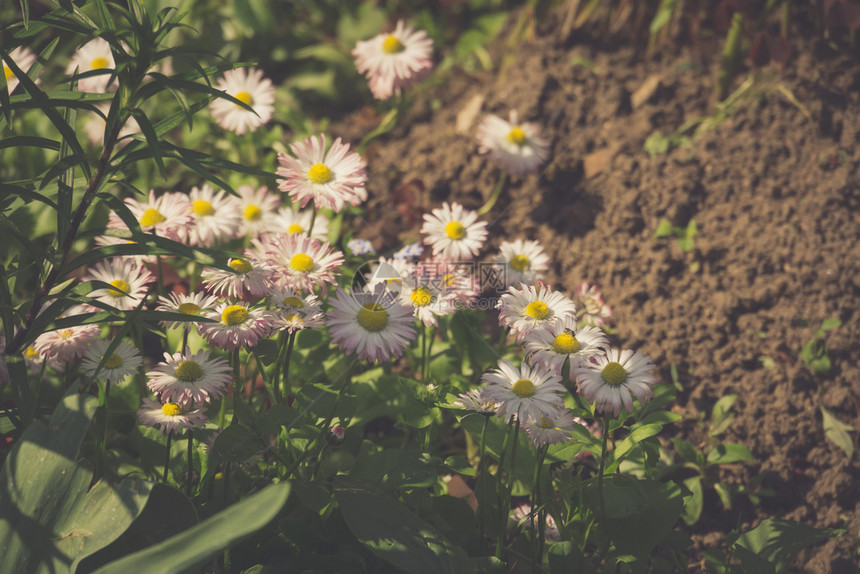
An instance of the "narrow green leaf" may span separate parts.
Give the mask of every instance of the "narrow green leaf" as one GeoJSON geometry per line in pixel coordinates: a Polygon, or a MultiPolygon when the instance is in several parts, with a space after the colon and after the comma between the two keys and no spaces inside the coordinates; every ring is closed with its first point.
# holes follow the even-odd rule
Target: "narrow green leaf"
{"type": "Polygon", "coordinates": [[[846,531],[842,529],[818,529],[794,521],[766,519],[755,528],[740,535],[734,546],[748,549],[758,557],[767,561],[774,565],[776,573],[781,571],[792,565],[795,555],[804,548],[820,543],[828,538],[842,534],[846,531]]]}
{"type": "MultiPolygon", "coordinates": [[[[60,173],[58,183],[57,238],[64,238],[71,223],[75,170],[76,165],[72,164],[60,173]]],[[[60,150],[60,159],[58,164],[62,164],[64,160],[72,155],[72,148],[68,140],[64,138],[61,143],[60,150]]],[[[77,116],[75,108],[69,107],[65,109],[63,119],[68,125],[75,126],[77,116]]],[[[46,182],[44,178],[41,186],[42,190],[46,182]]],[[[74,81],[69,89],[74,89],[74,81]]]]}
{"type": "Polygon", "coordinates": [[[265,526],[280,512],[290,493],[290,483],[280,483],[272,485],[218,513],[197,525],[165,541],[110,563],[95,572],[99,574],[126,574],[130,572],[152,572],[175,573],[184,572],[203,564],[212,557],[222,552],[265,526]]]}
{"type": "Polygon", "coordinates": [[[157,133],[144,112],[138,108],[130,109],[131,114],[135,119],[140,127],[155,162],[163,179],[167,179],[167,175],[162,156],[161,147],[157,133]]]}
{"type": "Polygon", "coordinates": [[[60,149],[60,143],[54,140],[49,139],[36,136],[11,136],[0,141],[0,149],[15,147],[37,147],[45,149],[55,150],[55,151],[60,149]]]}
{"type": "Polygon", "coordinates": [[[850,460],[853,457],[854,445],[852,438],[848,433],[855,431],[855,428],[838,420],[833,414],[821,406],[820,408],[822,415],[824,431],[828,439],[842,449],[850,460]]]}
{"type": "Polygon", "coordinates": [[[735,443],[727,443],[718,445],[708,453],[707,458],[708,464],[728,464],[738,462],[745,462],[754,461],[755,459],[751,452],[743,445],[735,443]]]}
{"type": "Polygon", "coordinates": [[[13,222],[5,215],[0,212],[0,226],[12,235],[21,245],[30,257],[41,274],[41,263],[45,258],[45,254],[39,251],[29,239],[27,235],[21,232],[13,222]]]}
{"type": "Polygon", "coordinates": [[[20,5],[21,7],[23,23],[26,30],[29,28],[30,11],[29,8],[29,0],[19,0],[20,5]]]}
{"type": "Polygon", "coordinates": [[[631,434],[620,443],[613,452],[615,462],[619,461],[633,450],[633,449],[639,442],[657,434],[662,430],[663,424],[648,424],[639,427],[632,431],[631,434]]]}
{"type": "Polygon", "coordinates": [[[112,31],[116,29],[116,26],[110,13],[106,5],[104,0],[95,0],[95,4],[98,12],[103,24],[107,29],[112,31]]]}
{"type": "Polygon", "coordinates": [[[7,271],[4,265],[0,264],[0,319],[3,323],[3,330],[5,339],[8,343],[14,336],[16,324],[13,317],[13,306],[8,282],[9,278],[7,271]]]}

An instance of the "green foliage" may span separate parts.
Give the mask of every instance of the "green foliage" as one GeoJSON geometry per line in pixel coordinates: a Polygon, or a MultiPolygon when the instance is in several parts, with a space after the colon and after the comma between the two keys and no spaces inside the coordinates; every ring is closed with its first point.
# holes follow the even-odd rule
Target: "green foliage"
{"type": "Polygon", "coordinates": [[[698,231],[696,222],[692,219],[687,223],[686,227],[681,227],[673,226],[669,220],[664,218],[660,221],[653,237],[654,242],[662,238],[675,236],[678,241],[678,246],[684,253],[695,251],[695,243],[694,238],[698,231]]]}
{"type": "Polygon", "coordinates": [[[800,351],[799,356],[803,363],[815,373],[819,375],[827,375],[831,370],[832,366],[827,347],[823,339],[826,332],[837,328],[841,326],[841,321],[835,318],[824,319],[821,325],[804,345],[800,351]]]}
{"type": "Polygon", "coordinates": [[[838,420],[833,414],[824,408],[820,407],[822,418],[823,428],[828,439],[844,451],[849,460],[853,457],[854,447],[854,443],[853,438],[847,433],[856,431],[855,428],[838,420]]]}

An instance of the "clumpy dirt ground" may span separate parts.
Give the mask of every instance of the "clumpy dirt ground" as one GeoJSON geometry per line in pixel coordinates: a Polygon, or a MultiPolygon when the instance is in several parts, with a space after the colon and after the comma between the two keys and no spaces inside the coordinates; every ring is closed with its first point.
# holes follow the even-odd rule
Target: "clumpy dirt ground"
{"type": "MultiPolygon", "coordinates": [[[[478,152],[473,130],[483,112],[504,116],[515,108],[524,120],[540,123],[552,145],[552,158],[541,174],[510,180],[499,202],[488,216],[492,249],[503,238],[539,239],[554,263],[547,282],[570,293],[584,280],[598,284],[614,312],[618,343],[652,356],[665,383],[674,364],[683,387],[674,410],[686,417],[673,432],[696,443],[706,436],[698,417],[706,417],[719,396],[737,393],[736,418],[722,440],[746,444],[758,461],[725,468],[721,477],[735,484],[748,484],[764,472],[763,486],[776,492],[755,506],[742,496],[732,511],[725,511],[715,496],[708,494],[702,520],[685,530],[694,540],[693,561],[701,549],[718,547],[732,527],[748,529],[767,517],[797,520],[817,527],[848,527],[848,534],[802,552],[795,567],[798,572],[855,572],[860,509],[860,463],[825,438],[820,407],[859,429],[860,363],[858,308],[860,285],[860,65],[850,56],[831,50],[822,41],[796,45],[795,55],[782,70],[765,68],[724,119],[687,146],[651,158],[642,145],[652,132],[671,133],[686,121],[711,112],[715,57],[699,59],[700,52],[682,47],[661,48],[648,57],[642,49],[574,33],[562,39],[562,14],[550,14],[538,27],[534,38],[507,52],[509,60],[493,74],[455,73],[419,96],[408,120],[368,150],[370,204],[363,234],[387,251],[417,237],[421,213],[453,199],[475,209],[484,203],[500,171],[478,152]],[[802,347],[826,318],[839,318],[843,326],[824,335],[833,367],[828,375],[815,375],[798,356],[802,347]],[[652,239],[663,218],[680,227],[696,220],[695,251],[683,252],[674,238],[652,239]]],[[[493,53],[498,64],[506,48],[500,40],[493,53]]],[[[733,89],[753,70],[743,68],[733,89]]]]}

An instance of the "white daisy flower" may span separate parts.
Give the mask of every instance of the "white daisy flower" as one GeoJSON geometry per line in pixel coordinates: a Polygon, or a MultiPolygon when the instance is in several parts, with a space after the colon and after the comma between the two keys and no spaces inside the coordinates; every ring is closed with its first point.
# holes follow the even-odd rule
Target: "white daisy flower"
{"type": "Polygon", "coordinates": [[[149,291],[149,285],[155,281],[155,276],[151,273],[139,262],[132,258],[122,257],[101,261],[85,276],[84,280],[99,280],[110,285],[112,288],[101,288],[93,290],[89,296],[96,300],[121,310],[130,310],[136,308],[149,291]]]}
{"type": "Polygon", "coordinates": [[[149,427],[156,427],[164,433],[169,434],[178,432],[182,429],[203,428],[208,420],[205,414],[198,409],[192,410],[179,404],[169,402],[162,404],[148,398],[143,398],[141,406],[137,413],[138,421],[143,425],[149,427]]]}
{"type": "Polygon", "coordinates": [[[275,89],[271,81],[263,76],[263,72],[255,68],[239,68],[227,71],[217,82],[215,88],[224,92],[252,108],[252,112],[232,102],[222,98],[216,98],[209,104],[210,112],[219,126],[226,130],[232,131],[239,135],[254,131],[271,119],[274,110],[275,94],[275,89]]]}
{"type": "MultiPolygon", "coordinates": [[[[9,53],[10,58],[23,72],[27,73],[32,66],[36,62],[37,56],[30,49],[24,46],[21,46],[16,48],[9,53]]],[[[5,77],[7,93],[11,94],[20,82],[18,78],[6,64],[5,62],[2,62],[3,71],[5,77]]],[[[37,85],[40,82],[36,80],[37,85]]]]}
{"type": "Polygon", "coordinates": [[[538,418],[530,418],[523,426],[533,444],[537,447],[564,442],[572,438],[571,432],[576,424],[575,419],[571,411],[566,408],[560,408],[549,414],[543,414],[538,418]]]}
{"type": "Polygon", "coordinates": [[[271,260],[275,265],[275,284],[288,286],[301,291],[312,291],[316,285],[325,289],[327,284],[336,284],[336,277],[334,271],[344,262],[343,255],[340,251],[331,249],[328,242],[321,242],[301,234],[267,237],[254,243],[259,258],[271,260]]]}
{"type": "Polygon", "coordinates": [[[232,304],[228,302],[218,306],[215,312],[209,311],[203,312],[203,316],[217,321],[198,324],[198,331],[212,346],[230,351],[242,348],[249,348],[255,346],[259,340],[268,336],[272,330],[272,317],[268,311],[258,308],[250,308],[243,304],[232,304]]]}
{"type": "MultiPolygon", "coordinates": [[[[148,199],[142,202],[132,198],[126,198],[125,204],[137,219],[142,231],[177,241],[179,240],[179,233],[192,223],[191,206],[187,196],[181,193],[165,193],[156,198],[154,190],[150,190],[148,199]]],[[[118,229],[127,229],[126,224],[112,211],[109,216],[108,227],[118,229]]]]}
{"type": "Polygon", "coordinates": [[[291,334],[299,330],[310,328],[316,328],[321,329],[325,322],[325,317],[320,305],[303,307],[290,310],[284,309],[280,309],[275,314],[273,321],[273,329],[276,331],[285,331],[291,334]]]}
{"type": "Polygon", "coordinates": [[[318,212],[314,218],[312,209],[296,210],[289,206],[285,206],[280,208],[275,216],[273,217],[272,224],[268,231],[277,234],[293,235],[298,234],[307,235],[313,218],[313,229],[311,233],[312,238],[322,241],[326,241],[328,236],[329,226],[329,222],[328,218],[318,212]]]}
{"type": "Polygon", "coordinates": [[[419,242],[408,244],[393,254],[392,259],[407,259],[409,260],[420,259],[424,251],[424,246],[419,242]]]}
{"type": "Polygon", "coordinates": [[[265,186],[260,186],[256,190],[250,185],[243,185],[236,189],[241,207],[242,219],[242,234],[249,238],[256,238],[262,233],[275,229],[275,212],[281,204],[281,199],[277,194],[273,193],[265,186]]]}
{"type": "MultiPolygon", "coordinates": [[[[84,324],[43,333],[38,336],[34,342],[33,347],[42,360],[47,359],[52,366],[59,368],[83,356],[92,343],[98,340],[101,330],[97,324],[84,324]]],[[[71,313],[67,312],[64,316],[73,316],[80,313],[71,313]]]]}
{"type": "Polygon", "coordinates": [[[648,357],[631,350],[610,349],[606,355],[594,357],[589,361],[582,362],[572,375],[575,375],[578,391],[586,400],[594,404],[596,412],[610,413],[616,418],[623,408],[632,414],[633,408],[632,397],[636,397],[641,404],[653,397],[652,387],[656,384],[656,378],[649,372],[656,367],[648,357]]]}
{"type": "MultiPolygon", "coordinates": [[[[217,303],[217,298],[202,292],[191,294],[185,294],[172,292],[167,296],[160,296],[155,310],[184,314],[197,317],[201,316],[201,311],[213,309],[217,303]]],[[[190,331],[196,323],[192,321],[174,321],[170,320],[161,322],[165,328],[181,328],[190,331]]]]}
{"type": "Polygon", "coordinates": [[[358,256],[369,254],[375,254],[375,251],[371,242],[365,239],[352,239],[347,244],[347,248],[353,255],[358,256]]]}
{"type": "Polygon", "coordinates": [[[317,308],[321,308],[321,304],[318,297],[313,294],[302,296],[300,292],[293,289],[288,286],[281,286],[270,289],[269,296],[270,303],[281,311],[290,312],[298,310],[317,308]]]}
{"type": "Polygon", "coordinates": [[[406,348],[416,335],[411,309],[399,303],[396,299],[384,297],[381,289],[371,292],[349,293],[338,287],[335,297],[329,301],[332,307],[328,314],[327,321],[332,341],[347,353],[355,351],[359,359],[381,363],[401,356],[406,348]]]}
{"type": "Polygon", "coordinates": [[[564,407],[564,403],[561,395],[567,392],[561,382],[561,377],[543,369],[533,367],[523,362],[518,369],[510,361],[498,360],[498,368],[482,375],[482,381],[489,383],[481,392],[481,401],[499,404],[498,415],[503,417],[507,423],[515,416],[521,421],[526,421],[530,418],[538,419],[543,415],[552,415],[556,409],[564,407]]]}
{"type": "Polygon", "coordinates": [[[477,130],[477,138],[480,145],[479,153],[487,153],[512,175],[517,176],[535,172],[549,157],[549,143],[540,136],[540,128],[534,123],[520,123],[516,112],[511,110],[508,122],[495,115],[488,115],[482,121],[477,130]]]}
{"type": "Polygon", "coordinates": [[[487,237],[486,222],[477,221],[478,214],[474,211],[466,210],[458,203],[449,204],[446,202],[439,208],[432,210],[432,214],[425,214],[421,233],[425,235],[424,243],[432,246],[433,257],[438,256],[444,259],[459,261],[470,260],[477,255],[487,237]]]}
{"type": "Polygon", "coordinates": [[[81,365],[83,372],[90,377],[95,377],[97,369],[99,379],[108,383],[118,383],[137,370],[143,360],[137,348],[126,341],[122,341],[116,348],[109,357],[105,358],[105,354],[112,341],[98,340],[93,343],[84,356],[81,365]],[[104,358],[101,369],[97,368],[104,358]]]}
{"type": "Polygon", "coordinates": [[[228,265],[234,272],[216,268],[206,268],[201,272],[202,282],[213,294],[219,297],[227,297],[252,301],[258,300],[268,294],[272,287],[274,271],[274,265],[269,261],[256,258],[255,253],[247,248],[243,258],[229,258],[228,265]]]}
{"type": "Polygon", "coordinates": [[[411,307],[415,316],[426,326],[434,326],[438,324],[437,317],[452,314],[456,311],[457,307],[454,302],[455,296],[448,288],[450,280],[444,274],[444,266],[436,265],[440,262],[432,261],[420,262],[415,266],[414,271],[404,277],[403,286],[400,291],[401,301],[404,305],[411,307]]]}
{"type": "Polygon", "coordinates": [[[358,42],[352,52],[358,71],[367,76],[370,90],[376,99],[386,99],[429,74],[433,67],[432,57],[433,43],[424,30],[415,31],[400,20],[392,32],[380,34],[369,40],[358,42]]]}
{"type": "Polygon", "coordinates": [[[463,409],[482,414],[494,414],[498,412],[499,403],[482,401],[482,388],[474,388],[465,393],[459,394],[458,399],[452,402],[453,405],[463,409]]]}
{"type": "Polygon", "coordinates": [[[551,325],[568,317],[575,317],[576,308],[573,302],[561,293],[552,290],[549,286],[541,285],[536,287],[531,285],[527,286],[521,285],[509,287],[507,291],[502,294],[497,304],[500,314],[499,320],[501,324],[511,329],[511,334],[516,335],[518,344],[526,337],[534,328],[551,325]]]}
{"type": "Polygon", "coordinates": [[[518,239],[513,242],[503,241],[500,247],[500,254],[493,259],[498,264],[504,266],[504,282],[507,287],[518,283],[531,284],[541,280],[549,265],[549,259],[538,242],[532,240],[526,241],[518,239]]]}
{"type": "Polygon", "coordinates": [[[303,209],[312,199],[317,209],[330,208],[336,212],[341,211],[345,204],[358,205],[367,199],[366,184],[365,162],[358,153],[349,151],[349,146],[337,138],[326,152],[325,135],[309,137],[302,142],[293,144],[289,147],[295,157],[281,152],[278,156],[279,165],[276,173],[283,177],[279,182],[279,190],[289,193],[292,200],[298,203],[303,209]]]}
{"type": "Polygon", "coordinates": [[[165,362],[160,363],[152,370],[147,373],[148,380],[147,387],[165,402],[175,402],[187,409],[192,403],[201,405],[224,395],[228,385],[232,380],[230,364],[225,360],[211,355],[209,351],[200,350],[195,353],[175,354],[164,353],[165,362]]]}
{"type": "Polygon", "coordinates": [[[533,329],[525,338],[525,350],[529,357],[529,362],[560,374],[563,368],[565,361],[570,360],[571,369],[578,367],[580,363],[592,357],[604,354],[609,347],[608,341],[601,330],[588,326],[578,327],[576,318],[568,316],[562,320],[541,328],[533,329]]]}
{"type": "Polygon", "coordinates": [[[78,79],[77,89],[81,92],[103,93],[115,90],[117,86],[117,80],[115,76],[111,82],[112,73],[115,68],[115,63],[109,42],[98,36],[80,48],[74,53],[65,74],[72,75],[77,71],[78,75],[103,69],[105,73],[78,79]]]}
{"type": "Polygon", "coordinates": [[[603,300],[602,295],[596,285],[589,285],[587,282],[583,281],[574,296],[578,309],[577,317],[580,322],[597,327],[602,327],[608,322],[612,315],[612,310],[603,300]]]}
{"type": "Polygon", "coordinates": [[[238,236],[242,221],[242,214],[237,197],[227,194],[226,190],[221,190],[216,193],[210,185],[204,184],[203,188],[193,187],[188,197],[191,204],[191,212],[193,219],[193,225],[187,227],[185,236],[190,244],[211,247],[218,243],[229,241],[238,236]]]}

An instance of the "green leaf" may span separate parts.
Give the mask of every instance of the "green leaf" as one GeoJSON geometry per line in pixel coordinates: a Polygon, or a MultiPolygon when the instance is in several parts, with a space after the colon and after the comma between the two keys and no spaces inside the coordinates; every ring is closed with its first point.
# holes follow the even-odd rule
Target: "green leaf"
{"type": "Polygon", "coordinates": [[[751,452],[745,446],[735,443],[726,443],[718,445],[707,454],[707,463],[713,465],[754,461],[755,459],[751,452]]]}
{"type": "Polygon", "coordinates": [[[0,546],[3,550],[3,568],[10,572],[72,571],[80,560],[105,547],[120,536],[143,510],[153,485],[143,480],[126,480],[110,483],[101,481],[91,488],[92,470],[75,460],[96,408],[97,399],[79,393],[76,386],[63,400],[52,415],[49,426],[37,420],[30,424],[5,461],[0,478],[0,546]]]}
{"type": "Polygon", "coordinates": [[[408,487],[421,488],[427,488],[436,483],[438,475],[439,459],[416,450],[410,450],[390,448],[374,452],[367,452],[365,449],[355,462],[351,475],[387,489],[395,489],[408,487]]]}
{"type": "Polygon", "coordinates": [[[130,110],[131,114],[137,122],[144,136],[149,149],[163,179],[167,179],[167,174],[162,155],[159,137],[156,132],[148,117],[142,110],[136,108],[130,110]]]}
{"type": "Polygon", "coordinates": [[[709,431],[709,436],[717,436],[726,430],[734,418],[734,414],[730,412],[738,398],[738,394],[729,394],[721,397],[715,404],[712,410],[709,431]]]}
{"type": "Polygon", "coordinates": [[[672,438],[671,440],[676,449],[683,460],[697,465],[701,465],[701,454],[697,448],[686,440],[678,438],[672,438]]]}
{"type": "Polygon", "coordinates": [[[828,318],[823,321],[820,328],[821,331],[825,331],[834,329],[840,327],[842,323],[839,319],[833,318],[828,318]]]}
{"type": "Polygon", "coordinates": [[[241,425],[230,425],[218,434],[212,446],[209,458],[207,474],[214,475],[218,468],[228,464],[241,464],[260,453],[264,446],[258,437],[247,428],[241,425]]]}
{"type": "Polygon", "coordinates": [[[699,519],[701,515],[703,507],[703,489],[700,475],[683,480],[683,484],[691,491],[692,495],[685,502],[682,518],[686,524],[691,525],[695,524],[699,519]]]}
{"type": "Polygon", "coordinates": [[[634,447],[642,441],[659,433],[663,429],[663,424],[646,424],[633,430],[630,435],[623,440],[616,448],[613,452],[614,460],[613,464],[617,463],[633,450],[634,447]]]}
{"type": "Polygon", "coordinates": [[[163,542],[110,563],[98,570],[98,574],[126,574],[133,572],[181,573],[204,564],[209,559],[263,528],[280,512],[290,493],[290,483],[281,483],[272,485],[218,513],[197,525],[163,542]]]}
{"type": "Polygon", "coordinates": [[[782,520],[767,519],[763,521],[754,529],[742,534],[734,544],[735,549],[744,548],[773,565],[777,573],[792,565],[795,556],[800,550],[819,543],[830,537],[844,533],[845,529],[819,529],[797,522],[782,520]]]}
{"type": "Polygon", "coordinates": [[[672,236],[674,232],[674,228],[671,223],[668,219],[663,219],[659,222],[658,227],[653,236],[654,240],[661,238],[672,236]]]}
{"type": "MultiPolygon", "coordinates": [[[[604,483],[604,496],[607,519],[606,526],[611,539],[619,554],[630,554],[640,559],[646,559],[654,548],[669,534],[680,517],[684,507],[683,493],[681,487],[671,482],[663,482],[648,480],[638,480],[623,474],[604,483]]],[[[597,481],[593,481],[586,487],[584,500],[596,516],[600,516],[600,510],[597,481]]]]}
{"type": "Polygon", "coordinates": [[[842,449],[850,460],[853,456],[854,446],[852,437],[847,433],[855,431],[855,428],[838,420],[833,414],[824,408],[820,407],[823,423],[823,428],[828,439],[842,449]]]}
{"type": "Polygon", "coordinates": [[[471,365],[473,371],[478,372],[483,371],[488,364],[495,364],[500,357],[499,352],[489,344],[478,328],[475,317],[468,314],[464,311],[457,311],[452,317],[449,324],[451,333],[456,343],[461,349],[465,349],[468,354],[471,365]]]}
{"type": "Polygon", "coordinates": [[[475,571],[473,564],[464,550],[453,544],[438,531],[393,498],[375,491],[371,485],[356,480],[338,477],[334,482],[335,494],[341,514],[353,535],[373,553],[401,570],[410,574],[468,574],[475,571]]]}

